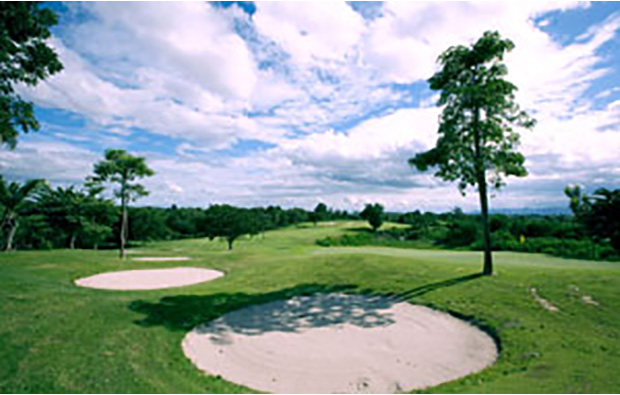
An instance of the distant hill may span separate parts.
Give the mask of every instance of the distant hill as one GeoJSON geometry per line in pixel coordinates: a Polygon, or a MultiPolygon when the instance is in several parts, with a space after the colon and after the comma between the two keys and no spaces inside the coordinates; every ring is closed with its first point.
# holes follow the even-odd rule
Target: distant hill
{"type": "MultiPolygon", "coordinates": [[[[520,215],[568,215],[573,214],[568,207],[557,206],[555,207],[550,207],[528,208],[514,208],[496,209],[492,209],[489,211],[493,214],[520,215]]],[[[478,211],[474,212],[478,214],[478,211]]]]}
{"type": "MultiPolygon", "coordinates": [[[[525,207],[519,208],[505,208],[491,209],[489,213],[494,214],[517,215],[571,215],[572,213],[568,207],[556,206],[554,207],[539,207],[529,208],[525,207]]],[[[388,215],[401,215],[407,212],[399,211],[391,211],[386,213],[388,215]]],[[[479,214],[480,210],[466,210],[464,214],[479,214]]],[[[452,210],[447,210],[445,211],[430,211],[436,214],[446,213],[452,210]]]]}

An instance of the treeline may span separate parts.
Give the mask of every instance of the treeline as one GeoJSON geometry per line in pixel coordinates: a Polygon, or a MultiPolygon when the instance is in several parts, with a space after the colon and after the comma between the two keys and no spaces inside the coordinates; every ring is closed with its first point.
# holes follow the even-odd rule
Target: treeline
{"type": "MultiPolygon", "coordinates": [[[[489,217],[492,249],[496,251],[509,251],[543,253],[568,258],[606,260],[620,260],[620,190],[611,191],[606,189],[600,189],[590,196],[585,195],[579,188],[569,187],[566,191],[574,216],[564,215],[508,215],[496,214],[489,217]]],[[[473,214],[464,214],[461,210],[457,209],[451,212],[438,214],[416,211],[403,214],[390,213],[385,215],[384,219],[406,225],[402,227],[393,227],[373,232],[361,229],[354,233],[335,238],[329,237],[316,241],[321,246],[344,246],[377,245],[416,248],[430,248],[434,247],[456,249],[483,250],[484,246],[480,224],[482,216],[473,214]]]]}
{"type": "Polygon", "coordinates": [[[170,208],[148,207],[138,207],[129,209],[130,223],[130,233],[132,240],[141,241],[171,240],[176,239],[206,237],[211,239],[220,238],[227,240],[230,249],[235,240],[242,235],[258,235],[266,231],[307,222],[314,222],[360,218],[343,210],[333,210],[320,202],[312,212],[299,208],[290,208],[286,209],[279,206],[275,206],[248,208],[235,207],[230,205],[213,205],[205,209],[199,208],[181,208],[174,205],[170,208]]]}
{"type": "MultiPolygon", "coordinates": [[[[103,249],[118,248],[122,217],[122,207],[90,190],[73,187],[63,188],[52,188],[43,181],[33,181],[25,184],[7,183],[0,176],[0,210],[2,222],[0,233],[3,249],[43,249],[64,248],[103,249]]],[[[168,208],[154,207],[128,207],[128,235],[129,245],[134,241],[151,241],[206,237],[211,239],[220,238],[227,240],[230,249],[236,239],[243,235],[256,235],[272,229],[308,222],[357,218],[345,211],[333,210],[321,203],[312,211],[296,208],[285,209],[278,206],[244,208],[227,205],[213,205],[207,208],[182,208],[174,205],[168,208]]]]}

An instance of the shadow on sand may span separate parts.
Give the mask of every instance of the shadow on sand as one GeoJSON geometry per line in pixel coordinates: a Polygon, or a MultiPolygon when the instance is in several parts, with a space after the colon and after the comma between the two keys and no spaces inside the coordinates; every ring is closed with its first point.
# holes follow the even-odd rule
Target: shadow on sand
{"type": "MultiPolygon", "coordinates": [[[[272,292],[261,294],[233,293],[221,293],[210,295],[189,295],[167,296],[154,303],[140,300],[134,301],[128,305],[131,310],[146,316],[134,322],[138,325],[146,327],[162,326],[173,331],[189,331],[202,324],[210,322],[208,332],[224,334],[231,331],[248,335],[256,335],[271,331],[286,332],[293,332],[310,327],[315,328],[343,324],[350,324],[362,327],[388,326],[394,322],[388,309],[394,304],[417,297],[433,291],[452,286],[479,278],[480,273],[464,276],[421,286],[401,293],[391,294],[378,294],[362,290],[352,285],[327,286],[319,284],[304,284],[272,292]]],[[[225,342],[225,335],[221,340],[225,342]]]]}

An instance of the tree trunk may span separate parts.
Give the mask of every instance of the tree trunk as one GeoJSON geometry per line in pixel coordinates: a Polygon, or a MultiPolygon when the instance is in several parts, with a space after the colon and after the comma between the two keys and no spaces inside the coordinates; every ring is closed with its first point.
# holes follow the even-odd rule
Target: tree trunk
{"type": "Polygon", "coordinates": [[[125,249],[125,245],[127,236],[128,216],[126,204],[125,193],[124,186],[121,193],[121,199],[122,219],[120,233],[120,259],[124,259],[126,255],[125,249]]]}
{"type": "Polygon", "coordinates": [[[70,241],[70,246],[69,246],[71,250],[75,249],[75,245],[77,236],[74,232],[71,236],[70,241]]]}
{"type": "Polygon", "coordinates": [[[8,234],[7,239],[5,251],[9,251],[13,249],[13,240],[16,233],[18,227],[18,223],[16,219],[12,224],[8,234]]]}
{"type": "Polygon", "coordinates": [[[481,147],[481,139],[479,127],[480,111],[477,107],[474,111],[474,134],[475,168],[477,179],[480,203],[483,235],[484,259],[482,275],[492,275],[493,271],[490,231],[488,213],[488,200],[486,178],[486,169],[481,147]]]}
{"type": "Polygon", "coordinates": [[[479,193],[481,209],[481,213],[483,232],[484,258],[483,275],[492,275],[493,271],[490,230],[488,214],[488,199],[486,187],[486,180],[484,172],[479,181],[479,193]]]}
{"type": "Polygon", "coordinates": [[[231,238],[227,239],[228,243],[228,249],[231,250],[233,249],[233,245],[234,239],[229,239],[231,238]]]}

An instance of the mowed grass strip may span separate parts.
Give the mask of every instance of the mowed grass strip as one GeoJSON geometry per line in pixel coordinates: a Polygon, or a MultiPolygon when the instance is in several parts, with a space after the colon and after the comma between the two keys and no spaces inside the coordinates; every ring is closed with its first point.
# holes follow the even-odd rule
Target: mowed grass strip
{"type": "Polygon", "coordinates": [[[197,325],[245,305],[316,292],[342,291],[387,294],[445,311],[474,322],[498,338],[502,349],[498,362],[483,372],[427,390],[431,392],[616,392],[620,385],[620,349],[620,263],[561,260],[540,255],[496,253],[497,275],[488,278],[473,275],[481,269],[481,254],[473,252],[379,248],[317,248],[315,239],[337,235],[363,223],[343,223],[288,228],[237,241],[234,251],[226,251],[226,243],[201,239],[145,244],[133,256],[191,256],[191,266],[223,270],[227,275],[210,283],[153,291],[109,291],[78,288],[72,283],[76,279],[107,271],[181,266],[188,263],[119,261],[115,251],[40,251],[0,254],[0,392],[123,392],[219,393],[252,391],[219,378],[203,375],[183,355],[180,345],[185,333],[197,325]],[[553,312],[546,309],[532,296],[532,291],[559,309],[553,312]]]}

